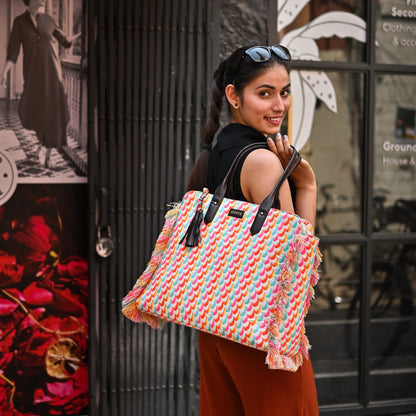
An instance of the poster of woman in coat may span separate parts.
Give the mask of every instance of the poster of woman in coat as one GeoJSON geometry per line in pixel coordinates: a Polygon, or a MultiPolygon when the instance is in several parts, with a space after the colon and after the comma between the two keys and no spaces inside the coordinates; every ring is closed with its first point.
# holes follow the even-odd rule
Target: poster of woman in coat
{"type": "Polygon", "coordinates": [[[85,38],[83,34],[83,0],[1,0],[0,8],[0,150],[17,165],[18,183],[41,183],[45,182],[62,183],[86,182],[87,165],[86,112],[86,71],[83,67],[85,60],[85,38]]]}

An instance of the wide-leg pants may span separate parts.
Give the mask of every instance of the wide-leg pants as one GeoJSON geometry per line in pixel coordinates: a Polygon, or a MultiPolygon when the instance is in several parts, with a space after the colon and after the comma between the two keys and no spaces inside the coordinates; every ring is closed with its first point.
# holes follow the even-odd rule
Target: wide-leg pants
{"type": "Polygon", "coordinates": [[[305,360],[302,366],[295,372],[269,369],[265,363],[266,353],[201,331],[199,337],[200,371],[200,416],[319,416],[316,388],[313,371],[310,360],[305,360]]]}

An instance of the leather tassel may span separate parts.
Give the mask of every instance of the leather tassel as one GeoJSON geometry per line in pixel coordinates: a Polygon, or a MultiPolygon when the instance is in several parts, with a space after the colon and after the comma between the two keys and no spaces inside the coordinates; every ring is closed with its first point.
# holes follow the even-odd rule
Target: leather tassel
{"type": "Polygon", "coordinates": [[[201,239],[200,228],[203,218],[203,210],[200,208],[198,208],[185,234],[181,240],[180,243],[185,245],[187,247],[197,247],[201,239]]]}

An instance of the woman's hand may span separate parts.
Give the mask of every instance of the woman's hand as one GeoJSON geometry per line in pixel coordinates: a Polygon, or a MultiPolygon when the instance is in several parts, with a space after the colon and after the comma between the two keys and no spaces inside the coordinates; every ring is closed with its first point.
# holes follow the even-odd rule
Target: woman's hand
{"type": "Polygon", "coordinates": [[[67,36],[67,38],[68,42],[72,42],[76,39],[82,35],[82,32],[78,32],[78,33],[71,36],[67,36]]]}
{"type": "MultiPolygon", "coordinates": [[[[301,162],[293,172],[290,177],[297,189],[304,188],[311,188],[312,190],[316,190],[316,182],[315,175],[309,163],[302,158],[301,162]]],[[[282,136],[278,133],[275,141],[270,138],[267,139],[268,145],[270,150],[277,155],[283,166],[285,168],[289,162],[293,154],[293,149],[290,145],[287,135],[282,136]]]]}
{"type": "MultiPolygon", "coordinates": [[[[302,159],[299,164],[290,176],[296,189],[295,211],[299,216],[308,220],[314,228],[316,210],[316,198],[317,188],[315,175],[310,165],[306,160],[302,159]]],[[[270,138],[267,139],[268,145],[270,150],[277,155],[283,166],[286,167],[293,153],[293,149],[291,147],[287,136],[282,137],[279,132],[275,141],[270,138]]]]}
{"type": "Polygon", "coordinates": [[[3,72],[0,77],[0,87],[6,87],[7,73],[5,73],[3,72]]]}
{"type": "Polygon", "coordinates": [[[0,76],[0,86],[2,87],[6,87],[7,82],[7,77],[8,73],[11,68],[13,64],[11,61],[6,61],[5,65],[0,76]]]}

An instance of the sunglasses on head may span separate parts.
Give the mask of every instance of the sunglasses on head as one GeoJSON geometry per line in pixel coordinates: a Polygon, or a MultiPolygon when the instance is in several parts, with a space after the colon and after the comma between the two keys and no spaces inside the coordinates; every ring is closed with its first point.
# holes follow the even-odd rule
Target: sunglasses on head
{"type": "Polygon", "coordinates": [[[271,46],[254,46],[244,51],[244,53],[250,57],[254,62],[258,63],[265,62],[271,59],[272,53],[273,53],[279,58],[285,61],[291,61],[291,56],[290,52],[285,46],[279,45],[275,45],[271,46]]]}
{"type": "Polygon", "coordinates": [[[270,60],[273,52],[278,58],[284,61],[291,61],[291,56],[290,52],[285,46],[279,45],[275,45],[271,46],[254,46],[249,48],[245,50],[236,68],[232,78],[232,84],[236,76],[239,71],[241,64],[246,56],[249,56],[252,61],[256,63],[261,63],[266,62],[270,60]]]}

